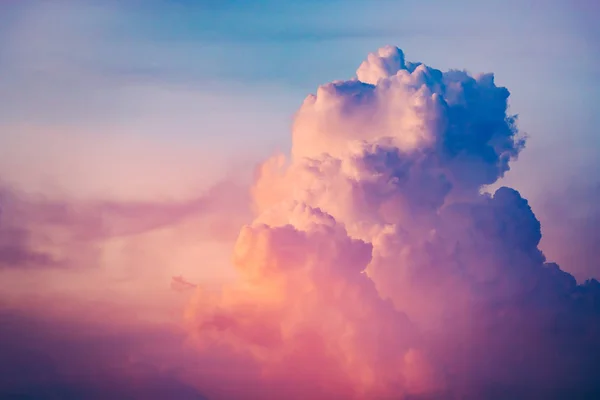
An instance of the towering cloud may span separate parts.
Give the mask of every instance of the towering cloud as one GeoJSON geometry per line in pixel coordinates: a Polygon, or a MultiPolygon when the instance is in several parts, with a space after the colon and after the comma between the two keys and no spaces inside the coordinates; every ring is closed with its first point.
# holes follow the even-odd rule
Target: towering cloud
{"type": "Polygon", "coordinates": [[[495,85],[492,73],[474,77],[463,71],[443,72],[419,63],[408,62],[399,48],[385,47],[372,54],[359,66],[356,79],[328,83],[306,98],[294,121],[291,157],[275,156],[261,164],[253,190],[255,220],[240,231],[232,258],[240,276],[218,295],[199,289],[186,315],[196,345],[206,350],[222,349],[237,360],[250,363],[250,373],[224,372],[211,390],[215,398],[412,399],[597,398],[600,394],[600,284],[594,280],[578,286],[573,277],[547,261],[538,247],[542,228],[528,204],[517,191],[504,187],[489,196],[479,189],[500,179],[525,145],[518,133],[515,116],[507,115],[508,89],[495,85]],[[243,383],[250,376],[255,381],[243,394],[227,391],[226,386],[243,383]]]}

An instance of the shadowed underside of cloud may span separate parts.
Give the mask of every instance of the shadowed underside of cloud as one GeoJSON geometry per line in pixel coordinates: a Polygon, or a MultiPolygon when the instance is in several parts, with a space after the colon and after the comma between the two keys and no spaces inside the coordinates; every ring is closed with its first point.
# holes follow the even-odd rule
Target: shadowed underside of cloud
{"type": "MultiPolygon", "coordinates": [[[[209,294],[199,288],[186,316],[198,349],[227,348],[255,361],[260,369],[262,387],[279,388],[268,398],[359,399],[471,399],[598,398],[600,391],[600,285],[595,279],[580,285],[540,252],[541,226],[527,202],[516,190],[504,187],[489,196],[479,190],[501,178],[524,147],[524,140],[518,133],[515,116],[507,115],[508,89],[496,86],[492,73],[473,77],[462,71],[442,72],[419,63],[407,62],[401,50],[389,46],[369,55],[358,69],[356,79],[325,84],[307,98],[294,119],[291,157],[275,156],[264,163],[252,191],[256,219],[240,231],[232,258],[241,278],[223,289],[222,295],[209,294]]],[[[237,376],[224,376],[218,383],[235,385],[237,376]]],[[[220,392],[214,387],[215,398],[235,398],[220,392]]]]}

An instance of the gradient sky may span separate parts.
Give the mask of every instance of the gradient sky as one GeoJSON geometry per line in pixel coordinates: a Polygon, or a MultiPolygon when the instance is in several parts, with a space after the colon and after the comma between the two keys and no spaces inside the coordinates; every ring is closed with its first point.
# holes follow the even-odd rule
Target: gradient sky
{"type": "MultiPolygon", "coordinates": [[[[4,181],[36,191],[87,197],[110,196],[133,198],[185,197],[237,168],[277,150],[288,151],[290,119],[304,97],[322,83],[352,75],[365,53],[388,43],[403,48],[408,58],[444,69],[466,68],[473,73],[494,71],[497,83],[511,89],[510,111],[520,115],[520,130],[529,135],[528,147],[503,182],[515,187],[529,198],[543,224],[558,209],[564,215],[560,230],[549,226],[544,241],[561,242],[565,225],[586,224],[571,209],[592,209],[587,215],[598,215],[597,200],[600,171],[598,113],[600,70],[598,8],[592,0],[416,2],[383,0],[269,1],[153,1],[5,1],[0,14],[0,166],[4,181]],[[562,199],[566,193],[580,193],[577,207],[565,207],[562,199]]],[[[574,262],[548,245],[548,251],[567,268],[574,262]]]]}
{"type": "MultiPolygon", "coordinates": [[[[594,0],[464,0],[460,1],[348,0],[52,0],[0,1],[0,331],[0,371],[0,397],[21,392],[36,398],[204,398],[211,390],[228,400],[254,394],[262,400],[274,381],[282,391],[304,388],[308,397],[321,382],[338,394],[378,382],[395,382],[401,369],[403,390],[434,394],[453,373],[448,390],[491,390],[502,381],[509,393],[542,393],[553,388],[599,392],[597,375],[600,284],[587,278],[600,278],[600,82],[600,6],[594,0]],[[465,69],[471,74],[494,72],[496,85],[510,89],[509,113],[519,115],[519,131],[527,136],[526,149],[520,150],[506,121],[504,92],[485,80],[473,82],[479,103],[467,102],[465,114],[440,114],[467,133],[456,145],[466,156],[444,165],[447,148],[416,141],[403,166],[388,164],[410,175],[387,204],[375,163],[379,154],[337,155],[356,176],[356,192],[346,187],[348,170],[335,171],[318,152],[344,149],[354,133],[361,139],[387,132],[410,138],[413,122],[437,134],[414,109],[420,100],[408,86],[397,85],[382,104],[370,104],[383,118],[375,126],[351,93],[367,96],[379,86],[349,84],[347,92],[321,90],[318,103],[335,105],[320,115],[315,98],[304,99],[328,81],[352,79],[367,54],[389,44],[403,49],[406,60],[421,62],[441,70],[465,69]],[[507,184],[521,193],[502,188],[492,199],[475,191],[486,179],[468,169],[475,165],[495,174],[501,169],[477,143],[481,119],[495,127],[493,145],[519,155],[507,175],[488,190],[507,184]],[[271,155],[290,152],[294,124],[294,152],[317,158],[320,176],[296,158],[285,173],[268,169],[282,160],[271,155]],[[300,206],[263,214],[273,203],[316,194],[300,206]],[[449,207],[441,208],[449,192],[434,174],[439,166],[454,180],[449,207]],[[168,285],[174,275],[199,285],[194,289],[168,285]],[[379,222],[389,217],[398,230],[377,232],[379,222]],[[339,353],[330,358],[318,347],[328,342],[339,353]],[[421,162],[418,150],[436,158],[433,163],[421,162]],[[305,324],[323,337],[303,336],[305,324]],[[313,176],[322,177],[323,187],[311,187],[313,176]],[[338,104],[346,104],[354,113],[338,113],[338,104]],[[254,171],[255,185],[249,191],[249,179],[254,171]],[[404,228],[416,239],[408,241],[404,228]]],[[[398,67],[401,78],[423,86],[421,73],[398,67]]],[[[398,61],[390,46],[376,60],[398,61]]],[[[453,85],[466,74],[452,73],[443,76],[453,85]]],[[[460,83],[447,89],[450,96],[463,90],[460,83]]],[[[378,69],[371,59],[364,68],[378,69]]],[[[426,110],[436,115],[435,103],[426,110]]]]}

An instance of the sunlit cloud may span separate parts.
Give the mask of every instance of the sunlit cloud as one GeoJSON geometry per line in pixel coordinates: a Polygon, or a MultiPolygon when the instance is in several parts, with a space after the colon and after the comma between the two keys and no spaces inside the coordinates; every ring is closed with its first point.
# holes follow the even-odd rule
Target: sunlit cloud
{"type": "MultiPolygon", "coordinates": [[[[574,278],[546,259],[538,247],[541,236],[540,223],[518,191],[503,186],[490,196],[478,190],[503,176],[526,142],[519,134],[515,117],[507,114],[508,89],[496,86],[492,73],[473,77],[462,71],[443,72],[419,63],[406,62],[402,50],[387,46],[370,55],[358,70],[356,79],[325,84],[305,100],[296,117],[292,134],[292,152],[288,163],[279,154],[264,164],[254,188],[256,219],[240,231],[232,259],[241,276],[238,281],[225,287],[221,296],[208,294],[200,288],[188,311],[188,324],[199,349],[227,346],[242,359],[252,358],[263,373],[257,380],[287,398],[493,398],[494,390],[512,398],[580,397],[598,391],[593,365],[600,343],[594,334],[600,323],[598,309],[592,305],[600,295],[600,284],[594,280],[578,286],[574,278]],[[578,323],[578,331],[566,328],[578,323]]],[[[228,398],[222,387],[236,385],[238,377],[225,374],[212,389],[216,398],[228,398]]]]}

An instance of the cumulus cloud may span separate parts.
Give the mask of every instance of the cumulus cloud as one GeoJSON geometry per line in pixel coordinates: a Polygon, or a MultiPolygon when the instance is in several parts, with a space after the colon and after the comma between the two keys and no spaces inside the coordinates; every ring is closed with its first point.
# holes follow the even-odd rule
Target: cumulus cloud
{"type": "Polygon", "coordinates": [[[595,279],[580,285],[540,252],[541,226],[527,202],[517,191],[503,186],[490,196],[480,190],[503,176],[524,147],[525,139],[518,133],[516,116],[507,113],[508,89],[495,85],[493,73],[473,76],[464,71],[443,72],[420,63],[407,62],[401,49],[387,46],[369,55],[352,80],[327,83],[306,99],[294,119],[291,156],[277,155],[261,164],[252,192],[255,219],[240,231],[232,257],[239,279],[216,294],[199,287],[185,315],[196,347],[205,351],[220,349],[252,364],[257,372],[254,385],[241,396],[226,391],[223,385],[241,383],[241,375],[226,372],[208,392],[216,398],[413,399],[450,398],[476,399],[525,398],[596,398],[600,393],[598,374],[600,355],[600,285],[595,279]]]}

